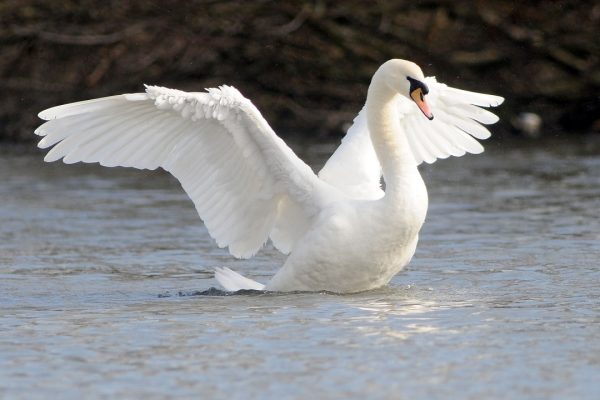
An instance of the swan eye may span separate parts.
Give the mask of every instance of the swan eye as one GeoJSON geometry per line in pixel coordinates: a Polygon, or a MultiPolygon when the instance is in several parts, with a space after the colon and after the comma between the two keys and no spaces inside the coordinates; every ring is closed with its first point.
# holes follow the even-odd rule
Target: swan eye
{"type": "Polygon", "coordinates": [[[409,93],[412,97],[413,91],[414,93],[417,89],[421,89],[423,95],[427,95],[429,92],[429,90],[426,84],[419,80],[415,79],[411,77],[407,77],[407,79],[410,83],[409,93]]]}

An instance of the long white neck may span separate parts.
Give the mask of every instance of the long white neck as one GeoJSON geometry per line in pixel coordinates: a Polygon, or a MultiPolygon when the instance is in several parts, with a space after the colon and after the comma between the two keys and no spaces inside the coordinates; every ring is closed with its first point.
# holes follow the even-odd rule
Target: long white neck
{"type": "Polygon", "coordinates": [[[381,165],[386,187],[385,197],[395,199],[402,195],[418,173],[415,160],[410,149],[408,141],[400,126],[400,117],[397,110],[397,103],[400,95],[389,87],[384,81],[386,75],[376,73],[369,87],[366,103],[367,122],[372,142],[381,165]]]}

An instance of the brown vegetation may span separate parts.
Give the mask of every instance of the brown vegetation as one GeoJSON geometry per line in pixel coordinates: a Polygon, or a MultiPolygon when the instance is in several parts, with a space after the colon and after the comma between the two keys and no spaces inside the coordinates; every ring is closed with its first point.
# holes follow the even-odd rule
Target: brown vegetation
{"type": "Polygon", "coordinates": [[[498,94],[508,99],[500,111],[507,129],[512,116],[523,110],[542,114],[547,132],[599,130],[600,42],[600,3],[569,0],[519,2],[505,0],[492,2],[439,0],[423,1],[221,1],[201,0],[191,1],[6,0],[0,3],[0,87],[3,101],[0,110],[0,138],[7,140],[33,140],[31,132],[39,123],[35,114],[44,108],[71,101],[142,90],[142,83],[157,84],[193,91],[225,83],[236,86],[257,105],[276,129],[287,134],[338,135],[362,106],[371,75],[380,63],[390,58],[407,58],[420,64],[427,75],[436,75],[440,81],[462,88],[498,94]]]}

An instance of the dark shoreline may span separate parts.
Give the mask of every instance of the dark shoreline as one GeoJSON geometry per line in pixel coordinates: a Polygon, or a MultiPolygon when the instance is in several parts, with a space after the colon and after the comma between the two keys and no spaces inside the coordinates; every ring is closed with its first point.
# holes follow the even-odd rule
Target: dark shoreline
{"type": "Polygon", "coordinates": [[[314,139],[343,136],[344,129],[362,106],[372,73],[388,58],[407,58],[421,65],[426,75],[436,75],[440,81],[463,89],[498,94],[507,100],[497,111],[502,121],[493,131],[507,137],[512,129],[511,122],[521,112],[534,112],[543,118],[543,132],[549,135],[600,131],[600,99],[596,94],[600,88],[600,5],[591,7],[588,2],[573,1],[515,3],[507,0],[494,2],[436,1],[383,3],[306,1],[292,2],[259,1],[179,2],[130,1],[111,8],[98,0],[81,4],[57,0],[50,8],[41,0],[6,1],[0,9],[0,86],[4,99],[0,111],[0,141],[33,142],[32,131],[40,124],[36,113],[51,106],[86,99],[143,90],[143,82],[194,91],[222,84],[234,85],[253,101],[277,132],[302,132],[314,139]]]}

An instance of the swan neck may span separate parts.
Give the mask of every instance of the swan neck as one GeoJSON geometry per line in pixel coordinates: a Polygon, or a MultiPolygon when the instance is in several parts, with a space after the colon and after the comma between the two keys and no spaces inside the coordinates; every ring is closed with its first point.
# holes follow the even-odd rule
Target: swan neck
{"type": "Polygon", "coordinates": [[[400,125],[400,116],[398,110],[398,103],[401,99],[400,95],[386,84],[379,74],[375,74],[368,93],[366,105],[367,113],[367,121],[373,145],[382,167],[382,171],[386,185],[386,197],[404,189],[408,179],[418,170],[407,139],[400,125]]]}

